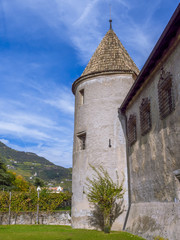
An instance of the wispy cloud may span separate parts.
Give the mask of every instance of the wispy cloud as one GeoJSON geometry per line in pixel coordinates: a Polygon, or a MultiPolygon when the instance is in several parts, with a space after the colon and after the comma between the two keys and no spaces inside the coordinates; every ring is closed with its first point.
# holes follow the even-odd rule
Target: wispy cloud
{"type": "Polygon", "coordinates": [[[74,101],[74,97],[71,92],[71,84],[75,78],[79,76],[80,72],[90,59],[95,50],[109,28],[109,6],[111,3],[112,9],[113,28],[123,44],[139,68],[141,68],[179,1],[177,0],[168,1],[156,0],[149,1],[139,0],[66,0],[14,0],[12,1],[0,0],[0,12],[1,16],[0,27],[0,49],[1,53],[0,60],[0,87],[1,91],[0,98],[0,137],[4,143],[19,150],[32,151],[43,156],[60,165],[71,166],[72,156],[74,101]]]}
{"type": "Polygon", "coordinates": [[[40,88],[36,87],[37,94],[31,91],[31,87],[27,93],[21,92],[14,102],[12,99],[2,98],[0,100],[0,135],[4,143],[11,147],[16,147],[17,150],[32,151],[43,156],[59,165],[67,166],[71,166],[72,158],[72,152],[73,120],[74,100],[69,88],[69,90],[63,86],[57,86],[53,83],[51,89],[50,87],[47,95],[46,85],[43,87],[42,83],[40,88]],[[18,145],[11,143],[11,139],[13,139],[15,138],[22,144],[18,145]]]}
{"type": "MultiPolygon", "coordinates": [[[[22,12],[27,8],[44,21],[48,26],[50,28],[54,29],[54,34],[61,38],[65,38],[67,42],[77,49],[77,53],[81,64],[86,64],[92,55],[108,28],[109,10],[109,5],[112,4],[112,11],[113,25],[117,31],[116,31],[122,42],[125,42],[132,53],[134,59],[139,58],[138,66],[142,66],[150,51],[162,26],[154,21],[154,16],[156,12],[162,4],[162,0],[148,2],[140,1],[108,0],[101,1],[99,0],[78,0],[74,1],[70,0],[53,0],[51,1],[37,0],[38,1],[30,0],[23,1],[19,0],[14,0],[13,5],[4,4],[4,9],[15,17],[13,12],[15,8],[22,12]],[[140,16],[142,16],[141,20],[139,20],[140,16]],[[139,7],[139,13],[137,11],[139,7]]],[[[38,24],[35,30],[38,31],[38,24]]],[[[172,1],[177,2],[177,0],[172,1]]]]}

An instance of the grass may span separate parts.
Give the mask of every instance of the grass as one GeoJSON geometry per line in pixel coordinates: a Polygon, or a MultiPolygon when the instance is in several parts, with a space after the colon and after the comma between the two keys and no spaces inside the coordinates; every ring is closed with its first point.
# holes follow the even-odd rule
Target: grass
{"type": "Polygon", "coordinates": [[[109,234],[106,234],[102,232],[93,230],[75,229],[70,228],[72,227],[66,226],[42,225],[10,225],[12,226],[4,225],[0,225],[0,239],[5,240],[40,240],[38,239],[45,240],[143,240],[143,238],[124,232],[118,232],[114,231],[109,234]]]}

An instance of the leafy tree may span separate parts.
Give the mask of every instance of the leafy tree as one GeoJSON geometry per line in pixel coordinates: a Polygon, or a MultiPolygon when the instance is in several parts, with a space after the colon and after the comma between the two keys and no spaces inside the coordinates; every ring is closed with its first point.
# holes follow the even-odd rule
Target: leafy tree
{"type": "Polygon", "coordinates": [[[30,183],[25,180],[21,175],[16,176],[16,173],[13,173],[15,177],[14,184],[16,192],[17,191],[28,191],[30,186],[30,183]]]}
{"type": "Polygon", "coordinates": [[[45,185],[43,180],[39,178],[35,178],[34,185],[34,186],[39,187],[37,186],[43,187],[45,185]]]}
{"type": "Polygon", "coordinates": [[[91,167],[95,173],[95,174],[92,179],[88,178],[87,179],[87,184],[88,190],[87,195],[88,201],[92,204],[93,204],[94,209],[92,213],[95,218],[96,218],[96,222],[99,221],[99,226],[105,233],[109,233],[113,222],[122,211],[122,209],[120,209],[122,205],[122,201],[124,193],[123,186],[123,180],[120,184],[119,182],[119,178],[117,174],[117,181],[115,184],[113,181],[106,170],[101,166],[99,168],[95,168],[95,167],[91,165],[91,167]],[[118,206],[117,200],[122,200],[118,206]]]}
{"type": "Polygon", "coordinates": [[[5,189],[3,190],[7,190],[11,189],[12,185],[13,187],[13,183],[15,179],[15,178],[13,174],[11,172],[7,171],[5,164],[3,163],[1,159],[0,160],[0,190],[5,189]]]}

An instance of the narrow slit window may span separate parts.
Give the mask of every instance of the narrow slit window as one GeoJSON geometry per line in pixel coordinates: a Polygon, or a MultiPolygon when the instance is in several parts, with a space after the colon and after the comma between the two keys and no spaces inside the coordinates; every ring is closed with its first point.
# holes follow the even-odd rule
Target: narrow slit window
{"type": "Polygon", "coordinates": [[[79,149],[81,150],[85,150],[86,148],[86,134],[84,131],[83,133],[79,133],[77,134],[79,149]]]}
{"type": "Polygon", "coordinates": [[[140,119],[141,131],[141,135],[144,135],[148,133],[151,129],[151,119],[150,104],[150,100],[147,98],[143,98],[142,101],[140,108],[140,119]]]}
{"type": "Polygon", "coordinates": [[[134,115],[130,115],[127,125],[127,132],[128,140],[128,144],[131,146],[135,143],[137,139],[136,124],[136,116],[134,115]]]}
{"type": "Polygon", "coordinates": [[[80,95],[80,105],[83,105],[84,103],[84,89],[83,89],[79,91],[80,95]]]}
{"type": "Polygon", "coordinates": [[[165,72],[162,68],[162,70],[158,84],[158,92],[159,108],[160,118],[163,119],[167,117],[175,108],[173,91],[172,76],[170,72],[165,72]]]}

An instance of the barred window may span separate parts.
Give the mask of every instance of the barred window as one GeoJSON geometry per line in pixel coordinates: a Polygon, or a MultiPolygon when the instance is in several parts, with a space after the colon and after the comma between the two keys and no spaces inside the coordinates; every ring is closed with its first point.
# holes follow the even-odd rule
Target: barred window
{"type": "Polygon", "coordinates": [[[148,98],[144,98],[143,97],[142,102],[140,106],[140,121],[141,131],[141,135],[144,135],[150,131],[151,127],[151,119],[150,104],[150,100],[148,98]]]}
{"type": "Polygon", "coordinates": [[[174,100],[173,89],[172,80],[172,76],[170,72],[165,72],[162,68],[162,70],[158,84],[158,92],[159,106],[160,118],[163,119],[167,117],[175,108],[174,100]]]}
{"type": "Polygon", "coordinates": [[[127,125],[127,130],[128,142],[130,146],[132,145],[136,142],[137,138],[136,127],[136,116],[134,115],[130,115],[127,125]]]}

